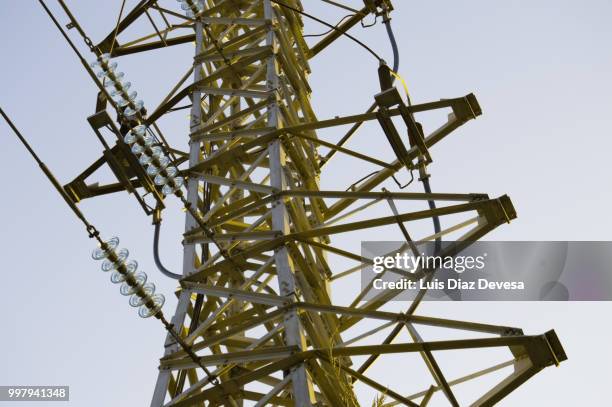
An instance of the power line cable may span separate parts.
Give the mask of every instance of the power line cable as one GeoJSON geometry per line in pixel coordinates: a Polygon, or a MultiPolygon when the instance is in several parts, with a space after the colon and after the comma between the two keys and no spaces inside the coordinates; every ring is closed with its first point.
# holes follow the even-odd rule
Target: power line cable
{"type": "Polygon", "coordinates": [[[183,276],[179,274],[174,273],[167,269],[162,263],[160,259],[159,250],[159,241],[161,225],[161,219],[158,219],[154,226],[153,252],[154,256],[154,261],[157,267],[162,274],[168,277],[176,280],[180,280],[183,276]]]}
{"type": "Polygon", "coordinates": [[[385,62],[379,55],[363,42],[351,35],[335,26],[312,15],[296,8],[286,4],[278,0],[269,0],[272,2],[306,17],[307,17],[324,25],[333,30],[338,31],[342,35],[347,37],[359,45],[366,50],[372,55],[380,62],[385,62]]]}
{"type": "Polygon", "coordinates": [[[99,237],[99,233],[93,225],[88,221],[80,210],[72,200],[43,161],[39,157],[22,134],[21,133],[1,107],[0,108],[0,114],[4,119],[27,150],[37,163],[42,171],[57,191],[77,217],[85,226],[90,238],[96,238],[101,244],[102,242],[99,237]]]}
{"type": "Polygon", "coordinates": [[[359,13],[359,11],[355,9],[340,3],[335,1],[329,0],[320,0],[326,3],[330,4],[342,9],[350,11],[354,13],[359,13]]]}
{"type": "Polygon", "coordinates": [[[123,13],[126,1],[127,0],[123,0],[120,10],[117,20],[116,26],[114,30],[113,38],[110,49],[109,54],[113,55],[112,54],[116,40],[116,39],[118,32],[119,27],[123,13]]]}
{"type": "MultiPolygon", "coordinates": [[[[394,61],[393,66],[393,71],[397,73],[399,69],[399,48],[391,24],[391,19],[387,15],[383,21],[392,47],[394,61]]],[[[432,218],[434,232],[437,236],[435,240],[434,254],[441,252],[442,238],[439,234],[441,231],[441,226],[439,216],[435,215],[432,218]]],[[[430,176],[426,171],[424,164],[419,167],[419,179],[423,184],[424,192],[428,194],[432,193],[430,181],[430,176]]],[[[434,200],[428,200],[428,205],[431,210],[436,210],[436,204],[434,200]]],[[[406,92],[407,101],[409,106],[411,105],[410,93],[406,92]]]]}
{"type": "MultiPolygon", "coordinates": [[[[306,34],[302,36],[303,38],[316,37],[320,37],[328,34],[333,31],[334,31],[334,29],[330,29],[326,31],[318,34],[306,34]]],[[[341,18],[334,26],[336,29],[341,24],[348,18],[352,17],[356,14],[348,14],[341,18]]]]}
{"type": "MultiPolygon", "coordinates": [[[[85,225],[90,238],[95,238],[106,253],[112,252],[107,243],[102,240],[98,231],[85,217],[70,198],[49,169],[39,157],[22,134],[0,106],[0,114],[4,119],[40,167],[43,172],[64,200],[75,214],[85,225]]],[[[161,309],[155,311],[155,317],[161,321],[165,328],[183,350],[199,367],[203,369],[209,380],[215,386],[219,384],[217,376],[211,373],[209,369],[203,364],[201,360],[189,345],[174,331],[174,326],[171,322],[167,321],[161,309]]],[[[131,277],[131,285],[138,285],[135,279],[131,277]]],[[[130,283],[130,278],[126,273],[126,281],[130,283]]],[[[138,289],[134,292],[140,295],[138,289]]]]}

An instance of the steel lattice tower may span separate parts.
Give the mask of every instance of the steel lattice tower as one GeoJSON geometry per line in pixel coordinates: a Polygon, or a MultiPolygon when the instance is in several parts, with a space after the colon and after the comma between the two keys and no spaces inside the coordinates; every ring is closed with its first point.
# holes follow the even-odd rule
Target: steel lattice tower
{"type": "MultiPolygon", "coordinates": [[[[459,406],[451,386],[506,367],[514,367],[511,374],[472,405],[491,406],[540,370],[567,358],[554,332],[529,337],[517,328],[427,317],[416,314],[421,296],[402,313],[382,310],[397,293],[385,292],[365,301],[368,287],[349,304],[336,305],[329,284],[343,275],[329,265],[331,254],[362,266],[362,256],[332,244],[336,235],[396,224],[409,245],[458,232],[462,236],[444,250],[455,253],[517,215],[508,196],[491,199],[485,194],[390,192],[381,186],[403,168],[423,170],[430,159],[430,149],[453,131],[482,113],[474,95],[406,106],[394,88],[383,89],[369,112],[319,121],[310,102],[309,61],[370,13],[388,14],[391,5],[385,1],[365,1],[365,7],[311,47],[304,41],[300,0],[208,0],[202,3],[183,0],[193,16],[186,18],[171,6],[143,0],[124,16],[104,40],[94,46],[61,0],[72,22],[96,54],[109,53],[112,58],[193,42],[196,48],[192,67],[156,109],[140,114],[186,178],[183,266],[177,306],[171,321],[176,332],[190,348],[187,352],[170,334],[166,341],[151,406],[225,405],[340,406],[357,405],[353,384],[360,381],[393,401],[385,405],[424,406],[435,392],[441,391],[452,406],[459,406]],[[365,373],[382,354],[419,353],[432,380],[432,387],[410,395],[405,389],[390,389],[365,373]],[[510,348],[513,360],[449,381],[433,356],[437,351],[495,347],[510,348]],[[341,154],[381,168],[348,189],[343,184],[332,190],[320,190],[320,179],[328,162],[341,154]],[[188,152],[170,148],[156,123],[188,98],[191,106],[188,152]],[[364,122],[377,121],[381,124],[380,140],[393,142],[397,157],[376,159],[368,152],[342,147],[364,122]],[[483,333],[483,338],[428,342],[423,340],[417,328],[421,325],[483,333]],[[465,216],[432,236],[408,235],[410,221],[465,216]],[[449,110],[448,121],[427,134],[414,119],[421,111],[449,110]],[[139,19],[149,19],[154,31],[149,35],[128,41],[118,37],[139,19]],[[389,203],[389,215],[350,221],[350,217],[381,201],[389,203]],[[353,126],[337,143],[318,138],[318,130],[353,126]],[[427,209],[401,213],[395,201],[436,202],[427,209]],[[403,118],[411,142],[402,144],[392,118],[403,118]],[[404,328],[413,341],[392,343],[404,328]],[[373,343],[368,339],[384,331],[383,343],[373,343]],[[366,362],[356,366],[352,357],[367,356],[366,362]],[[363,326],[358,336],[350,329],[363,326]],[[321,147],[330,151],[322,157],[321,147]]],[[[158,223],[165,196],[138,163],[123,140],[130,126],[120,115],[118,124],[108,116],[106,99],[99,94],[96,113],[87,119],[105,146],[104,155],[64,188],[75,201],[121,191],[131,192],[158,223]],[[85,180],[106,163],[112,168],[119,182],[108,185],[88,185],[85,180]],[[115,146],[108,146],[101,135],[102,128],[110,128],[117,137],[115,146]]]]}

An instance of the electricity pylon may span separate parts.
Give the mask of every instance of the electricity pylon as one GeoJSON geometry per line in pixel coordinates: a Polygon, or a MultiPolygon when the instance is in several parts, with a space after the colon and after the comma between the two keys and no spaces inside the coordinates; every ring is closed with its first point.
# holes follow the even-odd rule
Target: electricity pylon
{"type": "MultiPolygon", "coordinates": [[[[302,6],[298,0],[208,0],[204,3],[182,0],[188,17],[155,1],[140,1],[99,44],[90,48],[98,54],[109,53],[112,58],[190,43],[196,44],[193,65],[155,110],[140,112],[186,178],[183,266],[177,305],[171,324],[189,349],[167,336],[151,406],[225,405],[338,406],[358,405],[353,385],[359,382],[392,400],[387,405],[424,406],[436,392],[442,392],[450,406],[460,405],[452,389],[455,385],[507,367],[514,371],[475,402],[475,406],[493,405],[541,369],[567,359],[554,331],[530,337],[517,328],[421,316],[416,313],[422,295],[412,302],[405,313],[383,310],[398,292],[386,291],[369,298],[371,287],[367,286],[347,305],[337,305],[330,286],[368,263],[361,255],[333,244],[337,235],[396,224],[409,246],[454,234],[460,236],[442,250],[441,255],[463,249],[498,226],[517,217],[509,197],[490,198],[484,194],[393,192],[382,187],[401,170],[419,171],[422,179],[433,147],[460,126],[482,114],[475,95],[407,106],[381,66],[381,90],[368,113],[318,120],[310,103],[309,61],[370,13],[386,16],[392,10],[388,1],[365,1],[363,7],[311,47],[303,38],[302,6]],[[432,386],[419,392],[389,388],[365,373],[382,355],[416,353],[424,360],[422,373],[409,365],[410,375],[431,374],[432,386]],[[436,360],[435,351],[508,347],[513,359],[450,381],[436,360]],[[191,109],[187,152],[169,148],[157,123],[187,98],[191,109]],[[353,185],[322,191],[319,186],[327,165],[342,155],[361,163],[349,169],[360,176],[362,165],[379,168],[353,185]],[[396,157],[379,157],[344,147],[363,122],[380,122],[379,143],[390,143],[396,157]],[[422,325],[482,333],[482,338],[425,342],[417,329],[422,325]],[[415,119],[419,113],[441,109],[449,110],[448,121],[427,134],[415,119]],[[444,220],[445,228],[429,236],[415,236],[409,223],[426,219],[444,220]],[[149,20],[154,33],[126,41],[123,34],[136,20],[149,20]],[[338,142],[325,141],[316,134],[320,129],[340,129],[351,126],[338,142]],[[368,210],[380,201],[389,203],[389,216],[370,216],[368,210]],[[331,255],[356,265],[344,273],[334,269],[330,264],[331,255]],[[400,213],[398,204],[407,201],[430,205],[427,209],[400,213]],[[404,143],[392,118],[400,118],[409,135],[404,143]],[[392,343],[405,331],[412,340],[392,343]],[[367,356],[366,362],[356,366],[354,357],[367,356]],[[384,332],[384,341],[371,339],[384,332]]],[[[114,148],[105,143],[105,155],[64,188],[75,201],[125,190],[135,195],[146,212],[159,223],[166,196],[130,154],[123,137],[127,131],[124,121],[116,125],[107,113],[104,97],[99,95],[96,113],[88,120],[102,141],[101,129],[109,128],[118,136],[114,148]],[[85,180],[104,164],[109,164],[119,181],[109,185],[88,185],[85,180]]],[[[84,33],[61,0],[73,27],[84,33]]]]}

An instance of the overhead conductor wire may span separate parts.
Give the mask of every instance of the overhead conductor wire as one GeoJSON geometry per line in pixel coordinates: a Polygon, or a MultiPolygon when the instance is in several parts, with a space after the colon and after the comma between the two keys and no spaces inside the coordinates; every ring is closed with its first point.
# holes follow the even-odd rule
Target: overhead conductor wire
{"type": "MultiPolygon", "coordinates": [[[[80,210],[70,198],[46,165],[39,157],[28,142],[1,107],[0,108],[0,115],[1,115],[30,154],[38,164],[42,171],[79,220],[85,225],[90,238],[95,238],[98,242],[102,249],[106,250],[107,243],[102,240],[99,232],[86,218],[80,210]]],[[[211,383],[218,384],[218,380],[211,373],[201,362],[200,359],[175,331],[173,324],[167,321],[161,308],[153,315],[162,322],[165,328],[190,358],[203,369],[205,373],[209,376],[211,383]]]]}
{"type": "MultiPolygon", "coordinates": [[[[219,384],[217,377],[213,375],[191,348],[179,335],[175,330],[173,324],[166,319],[161,309],[155,313],[155,317],[161,321],[168,332],[190,358],[202,369],[208,377],[210,382],[215,385],[219,384]]],[[[91,69],[74,44],[70,39],[43,0],[38,0],[50,18],[76,54],[83,65],[96,84],[109,100],[112,100],[91,69]]],[[[90,237],[95,237],[103,249],[107,245],[99,236],[99,232],[87,222],[80,211],[67,195],[61,186],[49,171],[45,171],[46,166],[40,166],[55,187],[78,217],[85,223],[90,233],[90,237]]],[[[2,111],[2,115],[16,133],[24,145],[27,145],[28,151],[34,152],[17,130],[8,117],[2,111]]],[[[191,207],[187,201],[183,200],[186,204],[186,208],[197,221],[199,217],[195,209],[191,207]]],[[[39,162],[41,162],[34,153],[33,157],[39,162]]],[[[206,228],[204,232],[209,232],[206,228]]]]}

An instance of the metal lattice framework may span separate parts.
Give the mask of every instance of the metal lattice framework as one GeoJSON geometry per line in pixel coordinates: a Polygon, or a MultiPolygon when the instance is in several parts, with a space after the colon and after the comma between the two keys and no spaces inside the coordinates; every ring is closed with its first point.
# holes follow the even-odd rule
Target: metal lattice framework
{"type": "MultiPolygon", "coordinates": [[[[309,61],[370,13],[388,12],[389,2],[365,1],[365,7],[312,46],[303,37],[299,0],[207,0],[195,18],[187,18],[178,10],[162,7],[155,1],[142,1],[124,16],[104,40],[94,46],[61,0],[72,22],[98,55],[108,51],[113,58],[195,42],[194,64],[157,108],[141,115],[187,178],[183,267],[177,307],[171,322],[176,332],[189,347],[189,352],[168,335],[151,406],[225,405],[334,406],[358,405],[353,386],[358,381],[385,395],[392,405],[425,406],[435,392],[442,392],[451,406],[459,405],[452,386],[510,366],[514,371],[472,405],[491,406],[537,372],[567,358],[554,332],[526,337],[520,329],[417,315],[421,295],[402,313],[383,310],[397,293],[385,292],[365,301],[368,287],[348,304],[336,305],[329,285],[368,263],[360,255],[333,244],[336,235],[396,224],[409,245],[455,233],[461,236],[443,250],[455,253],[517,215],[508,196],[492,199],[483,194],[392,192],[380,187],[402,168],[425,168],[430,149],[453,131],[482,113],[474,95],[406,107],[392,91],[377,96],[377,103],[367,113],[319,121],[310,103],[309,61]],[[431,374],[432,386],[409,395],[405,389],[390,389],[366,373],[381,355],[418,353],[425,363],[422,374],[431,374]],[[437,351],[496,347],[509,349],[514,357],[509,361],[449,381],[433,356],[437,351]],[[397,140],[393,118],[403,119],[410,135],[410,145],[391,159],[347,148],[343,146],[365,121],[381,123],[381,140],[397,140]],[[320,190],[319,182],[329,161],[343,155],[380,169],[348,189],[341,184],[334,190],[320,190]],[[157,123],[187,98],[192,109],[188,152],[169,148],[157,123]],[[421,325],[482,333],[481,339],[424,341],[419,332],[421,325]],[[425,134],[414,119],[420,112],[448,110],[448,121],[433,131],[425,134]],[[410,222],[434,218],[445,219],[445,229],[432,236],[409,236],[410,222]],[[122,33],[139,19],[149,19],[153,33],[127,41],[122,33]],[[381,201],[389,204],[389,216],[352,218],[381,201]],[[437,203],[427,209],[401,213],[396,202],[437,203]],[[316,131],[349,128],[337,142],[324,141],[316,131]],[[330,255],[357,265],[345,273],[330,267],[330,255]],[[393,343],[403,329],[413,341],[393,343]],[[353,357],[366,356],[365,362],[356,366],[353,357]],[[383,342],[372,342],[378,333],[385,333],[383,342]],[[330,152],[321,157],[321,148],[330,152]]],[[[127,190],[158,220],[165,199],[122,141],[128,128],[124,119],[117,124],[107,115],[105,98],[101,95],[90,123],[106,147],[104,155],[64,188],[75,201],[127,190]],[[86,179],[105,163],[111,167],[119,182],[107,185],[87,184],[86,179]],[[109,127],[117,136],[116,146],[108,146],[100,132],[109,127]]],[[[350,168],[358,177],[361,167],[350,168]]]]}

